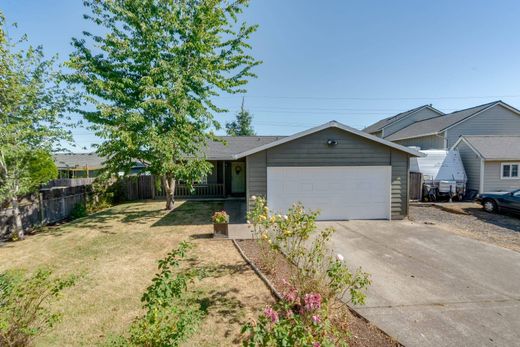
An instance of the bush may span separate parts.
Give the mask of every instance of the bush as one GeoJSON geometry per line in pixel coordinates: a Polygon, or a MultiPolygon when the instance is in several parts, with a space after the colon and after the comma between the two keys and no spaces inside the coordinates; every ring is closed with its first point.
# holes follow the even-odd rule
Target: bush
{"type": "Polygon", "coordinates": [[[229,215],[225,212],[227,211],[218,211],[214,213],[212,217],[212,222],[215,224],[225,224],[229,223],[229,215]]]}
{"type": "Polygon", "coordinates": [[[113,346],[177,346],[195,332],[200,322],[206,315],[206,307],[202,305],[197,292],[189,291],[189,286],[194,280],[204,277],[204,273],[201,269],[191,268],[184,270],[179,269],[182,260],[186,258],[189,250],[194,246],[190,243],[182,242],[178,248],[169,253],[166,258],[159,261],[159,267],[160,272],[156,274],[151,284],[141,298],[147,313],[136,319],[130,328],[129,338],[120,337],[112,338],[106,343],[113,346]]]}
{"type": "Polygon", "coordinates": [[[77,203],[73,206],[70,216],[71,219],[76,219],[84,217],[88,215],[87,209],[84,203],[77,203]]]}
{"type": "Polygon", "coordinates": [[[52,306],[63,290],[74,285],[76,280],[75,276],[61,277],[53,277],[50,269],[39,269],[32,276],[21,270],[8,271],[0,274],[0,346],[28,346],[35,337],[53,327],[61,318],[60,313],[53,311],[52,306]]]}

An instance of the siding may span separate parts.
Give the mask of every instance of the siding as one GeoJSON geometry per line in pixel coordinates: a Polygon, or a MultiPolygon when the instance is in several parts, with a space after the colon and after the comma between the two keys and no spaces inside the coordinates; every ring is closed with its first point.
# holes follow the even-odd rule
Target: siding
{"type": "Polygon", "coordinates": [[[267,166],[369,166],[392,165],[392,219],[403,219],[408,213],[408,193],[407,189],[408,179],[408,166],[409,158],[407,154],[336,128],[330,128],[269,149],[253,155],[247,158],[248,187],[248,200],[251,195],[266,195],[267,166]],[[333,139],[339,142],[334,146],[327,146],[327,139],[333,139]]]}
{"type": "MultiPolygon", "coordinates": [[[[509,191],[517,189],[520,189],[520,179],[501,179],[501,163],[506,163],[507,161],[486,161],[484,168],[485,175],[484,176],[484,192],[499,191],[509,191]]],[[[518,161],[509,161],[510,162],[520,162],[518,161]]]]}
{"type": "Polygon", "coordinates": [[[479,191],[480,187],[480,176],[481,160],[475,152],[465,143],[461,141],[456,148],[459,152],[468,178],[467,189],[475,190],[479,191]]]}
{"type": "Polygon", "coordinates": [[[411,115],[393,123],[383,129],[384,135],[385,137],[390,135],[418,121],[424,120],[440,116],[440,114],[428,108],[425,108],[411,115]]]}
{"type": "Polygon", "coordinates": [[[520,134],[520,115],[519,115],[500,105],[494,107],[474,117],[469,119],[454,127],[448,130],[447,129],[448,148],[454,144],[461,135],[516,135],[520,134]]]}
{"type": "Polygon", "coordinates": [[[382,138],[383,133],[380,129],[380,131],[378,131],[370,134],[375,136],[381,138],[382,138]]]}
{"type": "Polygon", "coordinates": [[[266,151],[262,151],[246,157],[246,181],[247,179],[246,187],[247,201],[251,203],[250,197],[254,195],[267,197],[267,179],[266,156],[266,151]]]}
{"type": "Polygon", "coordinates": [[[426,136],[408,139],[393,141],[396,143],[407,147],[412,146],[420,147],[422,150],[437,149],[445,149],[445,145],[444,138],[440,135],[433,135],[429,136],[426,136]]]}

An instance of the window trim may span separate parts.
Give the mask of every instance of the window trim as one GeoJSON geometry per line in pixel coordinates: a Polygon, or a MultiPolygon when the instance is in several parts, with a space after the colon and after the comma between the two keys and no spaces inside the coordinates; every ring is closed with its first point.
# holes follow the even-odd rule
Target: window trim
{"type": "Polygon", "coordinates": [[[500,170],[500,178],[504,180],[513,180],[520,179],[520,162],[504,162],[506,163],[501,163],[500,170]],[[517,176],[513,177],[511,176],[512,174],[512,167],[513,165],[517,165],[518,167],[517,172],[517,176]],[[504,176],[504,166],[510,166],[510,176],[504,176]]]}

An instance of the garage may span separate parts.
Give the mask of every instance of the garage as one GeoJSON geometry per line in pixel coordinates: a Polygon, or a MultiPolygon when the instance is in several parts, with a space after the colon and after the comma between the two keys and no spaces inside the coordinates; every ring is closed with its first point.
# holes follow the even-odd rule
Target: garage
{"type": "Polygon", "coordinates": [[[320,210],[319,220],[379,219],[391,219],[391,166],[320,166],[318,167],[267,167],[267,200],[272,211],[284,213],[296,202],[300,202],[307,208],[314,210],[320,210]]]}
{"type": "Polygon", "coordinates": [[[287,137],[280,137],[268,143],[264,143],[233,156],[234,161],[245,159],[247,208],[251,209],[254,204],[252,196],[266,196],[268,208],[272,211],[283,213],[296,202],[301,202],[306,209],[321,210],[320,219],[325,220],[381,219],[394,220],[406,218],[408,211],[408,182],[410,157],[425,156],[416,150],[399,145],[352,128],[338,122],[333,121],[287,137]]]}

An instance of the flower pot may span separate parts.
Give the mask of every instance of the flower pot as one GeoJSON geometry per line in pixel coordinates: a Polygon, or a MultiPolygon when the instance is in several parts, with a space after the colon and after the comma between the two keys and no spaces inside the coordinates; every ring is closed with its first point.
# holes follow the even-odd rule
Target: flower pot
{"type": "Polygon", "coordinates": [[[214,237],[228,237],[228,224],[226,223],[220,223],[218,224],[213,224],[214,228],[214,237]]]}

